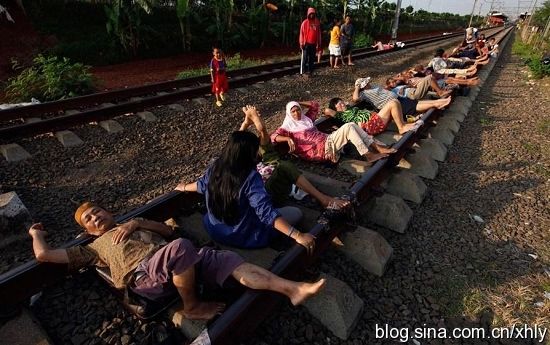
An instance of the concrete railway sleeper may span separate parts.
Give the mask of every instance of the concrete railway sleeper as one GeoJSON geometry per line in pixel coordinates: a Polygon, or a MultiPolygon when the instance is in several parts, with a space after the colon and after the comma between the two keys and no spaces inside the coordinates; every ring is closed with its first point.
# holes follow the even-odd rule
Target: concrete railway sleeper
{"type": "MultiPolygon", "coordinates": [[[[281,257],[271,250],[263,250],[258,263],[270,268],[273,273],[289,278],[299,276],[303,270],[333,245],[334,239],[338,237],[344,245],[339,247],[347,257],[358,262],[366,270],[376,275],[382,275],[393,251],[390,245],[377,233],[362,227],[372,223],[400,232],[404,232],[412,212],[403,200],[421,203],[426,188],[420,177],[434,178],[437,171],[437,162],[445,159],[446,146],[451,145],[453,137],[480,89],[476,86],[467,97],[458,97],[446,112],[430,110],[422,115],[423,125],[416,130],[399,135],[386,132],[377,138],[392,145],[398,152],[376,162],[373,166],[368,167],[361,161],[347,159],[340,163],[340,168],[350,171],[359,178],[352,184],[317,175],[313,172],[304,172],[318,189],[351,201],[354,208],[344,211],[305,209],[308,232],[317,237],[314,255],[308,256],[302,246],[296,244],[287,249],[281,257]],[[380,195],[381,185],[388,194],[380,195]],[[424,165],[432,166],[431,170],[424,165]]],[[[190,338],[197,337],[193,344],[225,344],[236,343],[256,328],[273,309],[281,302],[282,298],[266,292],[246,290],[216,320],[206,327],[199,323],[190,323],[177,317],[172,318],[190,338]]],[[[66,274],[66,267],[31,261],[0,276],[0,305],[4,311],[11,310],[26,302],[31,296],[59,281],[66,274]]],[[[306,308],[338,337],[347,338],[356,320],[353,316],[360,312],[362,303],[345,283],[333,278],[327,277],[328,282],[326,290],[306,304],[306,308]],[[340,312],[333,312],[335,319],[329,319],[322,304],[332,306],[340,312]]],[[[197,195],[174,191],[157,198],[137,209],[117,218],[117,222],[122,222],[138,217],[161,221],[173,218],[185,231],[194,230],[189,235],[199,242],[206,240],[195,210],[204,201],[197,195]]],[[[495,63],[493,60],[480,74],[481,85],[495,63]]],[[[77,238],[65,247],[89,242],[91,238],[77,238]]],[[[505,45],[509,37],[508,32],[501,36],[501,46],[505,45]]],[[[257,253],[241,252],[244,257],[257,257],[257,253]]]]}

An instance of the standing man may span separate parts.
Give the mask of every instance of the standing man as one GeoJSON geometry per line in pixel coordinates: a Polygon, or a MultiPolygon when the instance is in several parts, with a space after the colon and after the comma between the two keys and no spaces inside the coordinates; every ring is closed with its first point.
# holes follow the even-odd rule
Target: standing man
{"type": "Polygon", "coordinates": [[[316,52],[321,46],[321,29],[319,20],[316,17],[316,12],[314,8],[310,7],[307,12],[307,18],[302,22],[300,30],[299,43],[302,50],[302,62],[301,74],[309,73],[310,77],[313,73],[314,65],[315,64],[316,52]]]}
{"type": "Polygon", "coordinates": [[[344,59],[347,55],[348,63],[349,67],[353,65],[351,58],[351,51],[353,42],[353,38],[355,34],[355,32],[352,22],[351,24],[351,19],[350,15],[346,15],[345,20],[340,29],[340,43],[342,58],[342,64],[345,65],[344,59]]]}

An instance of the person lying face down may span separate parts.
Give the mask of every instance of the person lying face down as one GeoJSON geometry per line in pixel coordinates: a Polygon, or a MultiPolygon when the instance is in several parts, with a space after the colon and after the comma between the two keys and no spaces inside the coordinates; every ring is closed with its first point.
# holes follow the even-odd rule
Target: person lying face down
{"type": "Polygon", "coordinates": [[[326,116],[334,117],[339,120],[345,123],[356,123],[370,135],[376,135],[383,132],[391,121],[395,121],[400,135],[413,129],[415,125],[404,123],[401,108],[401,104],[396,100],[392,100],[385,104],[383,108],[378,112],[376,112],[356,107],[350,107],[340,98],[336,97],[331,99],[328,106],[324,112],[326,116]]]}
{"type": "Polygon", "coordinates": [[[64,249],[51,249],[44,238],[48,234],[40,223],[33,224],[28,231],[33,240],[33,250],[37,261],[67,264],[72,271],[87,266],[109,266],[115,288],[130,288],[137,294],[153,300],[161,298],[177,291],[182,299],[184,317],[191,319],[209,319],[222,312],[225,306],[223,303],[200,301],[196,294],[196,282],[201,281],[207,286],[223,286],[230,279],[234,279],[241,284],[252,289],[263,289],[282,293],[288,297],[293,305],[298,305],[321,289],[325,282],[323,278],[314,283],[297,282],[283,279],[260,267],[246,262],[238,255],[230,251],[220,250],[204,247],[197,251],[191,242],[185,239],[179,238],[166,244],[162,239],[173,236],[173,230],[163,223],[137,218],[123,224],[116,224],[112,214],[99,206],[86,201],[75,211],[75,219],[88,233],[98,237],[91,243],[84,246],[77,246],[64,249]]]}
{"type": "Polygon", "coordinates": [[[340,153],[344,145],[350,142],[355,146],[360,155],[364,157],[367,162],[373,162],[387,156],[391,153],[395,152],[395,149],[389,148],[383,144],[374,140],[371,136],[367,134],[355,123],[347,123],[331,134],[327,134],[319,131],[314,125],[312,120],[317,117],[319,110],[319,103],[314,101],[308,102],[289,102],[286,106],[286,115],[282,126],[275,131],[271,136],[272,143],[286,142],[290,148],[290,152],[305,160],[316,161],[330,161],[336,163],[339,159],[340,153]],[[301,107],[307,107],[308,111],[304,113],[301,107]]]}

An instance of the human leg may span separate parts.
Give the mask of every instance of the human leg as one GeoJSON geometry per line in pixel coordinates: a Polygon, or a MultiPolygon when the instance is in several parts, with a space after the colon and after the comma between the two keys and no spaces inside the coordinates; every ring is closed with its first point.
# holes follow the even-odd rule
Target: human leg
{"type": "Polygon", "coordinates": [[[436,100],[427,100],[419,101],[416,107],[416,111],[419,112],[424,112],[431,108],[443,109],[444,108],[450,104],[451,100],[450,96],[449,98],[440,99],[436,100]]]}
{"type": "Polygon", "coordinates": [[[423,78],[417,84],[415,88],[414,87],[410,93],[409,93],[408,97],[412,99],[417,100],[421,99],[426,96],[432,84],[432,78],[431,76],[427,76],[423,78]]]}
{"type": "Polygon", "coordinates": [[[384,121],[386,125],[392,120],[395,122],[400,135],[414,128],[414,124],[410,124],[404,123],[402,111],[400,102],[397,100],[391,100],[378,112],[378,117],[384,121]]]}
{"type": "Polygon", "coordinates": [[[321,192],[316,187],[312,185],[310,181],[306,179],[303,175],[300,175],[296,181],[296,185],[301,189],[309,194],[321,203],[322,206],[326,208],[332,203],[334,205],[338,208],[345,207],[350,202],[340,199],[331,197],[321,192]]]}
{"type": "Polygon", "coordinates": [[[310,44],[306,44],[305,49],[306,47],[306,57],[307,55],[306,61],[307,59],[308,73],[311,75],[313,72],[315,63],[316,55],[316,49],[315,45],[310,44]]]}
{"type": "Polygon", "coordinates": [[[363,131],[356,123],[346,123],[336,131],[330,134],[328,139],[333,143],[335,151],[340,151],[347,142],[351,142],[356,148],[360,155],[365,157],[370,163],[387,156],[387,149],[391,153],[393,149],[383,148],[377,153],[369,152],[369,147],[374,143],[374,139],[363,131]]]}
{"type": "Polygon", "coordinates": [[[299,305],[308,298],[316,294],[325,284],[325,279],[321,279],[314,283],[296,282],[279,277],[271,272],[260,267],[249,263],[243,263],[233,271],[232,276],[241,284],[249,288],[257,290],[267,290],[280,293],[288,297],[293,305],[299,305]]]}

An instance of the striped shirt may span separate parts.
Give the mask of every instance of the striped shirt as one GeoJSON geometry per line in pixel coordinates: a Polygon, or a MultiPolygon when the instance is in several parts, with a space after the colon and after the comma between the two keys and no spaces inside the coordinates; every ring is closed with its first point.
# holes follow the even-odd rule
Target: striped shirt
{"type": "Polygon", "coordinates": [[[386,90],[380,87],[374,87],[376,88],[367,89],[362,91],[359,96],[361,100],[370,102],[379,110],[385,106],[389,102],[394,99],[399,98],[393,92],[386,90]]]}

